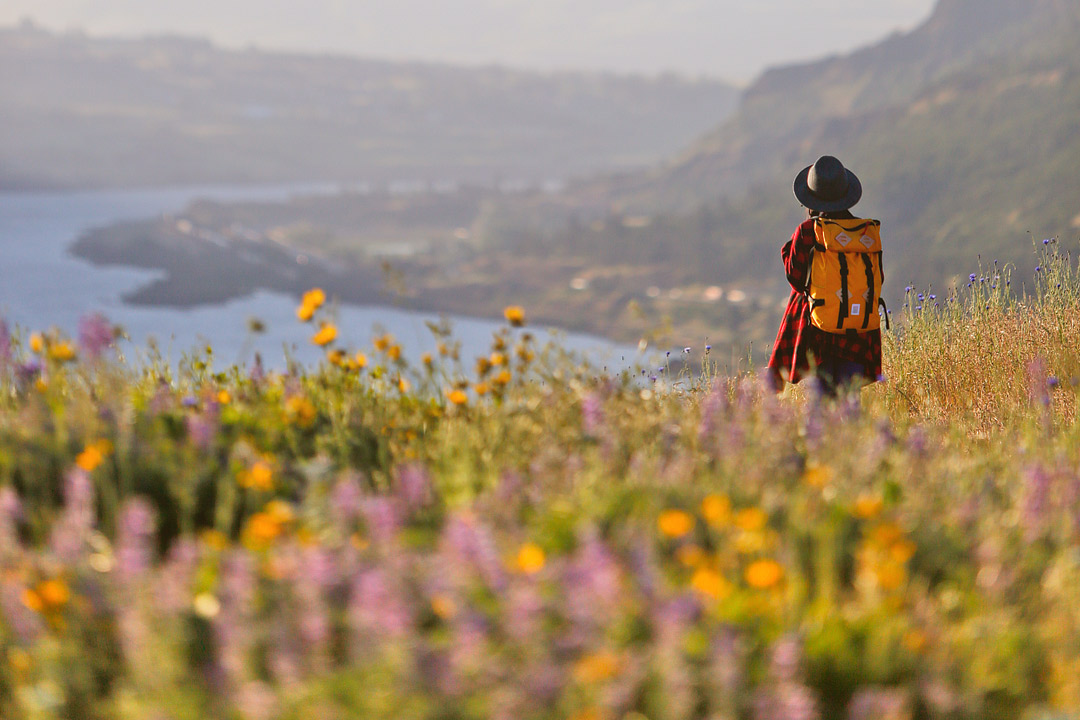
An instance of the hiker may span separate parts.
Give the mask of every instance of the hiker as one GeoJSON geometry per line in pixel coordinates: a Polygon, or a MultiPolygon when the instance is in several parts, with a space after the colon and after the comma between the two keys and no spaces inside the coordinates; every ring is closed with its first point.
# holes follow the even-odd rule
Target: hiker
{"type": "Polygon", "coordinates": [[[792,292],[779,328],[768,367],[768,375],[778,393],[787,381],[795,384],[808,374],[816,374],[826,395],[834,396],[839,388],[876,381],[881,376],[880,293],[883,278],[878,220],[857,219],[849,210],[860,200],[862,189],[859,179],[835,157],[825,155],[795,176],[794,195],[808,211],[808,218],[800,224],[782,250],[783,261],[792,292]]]}

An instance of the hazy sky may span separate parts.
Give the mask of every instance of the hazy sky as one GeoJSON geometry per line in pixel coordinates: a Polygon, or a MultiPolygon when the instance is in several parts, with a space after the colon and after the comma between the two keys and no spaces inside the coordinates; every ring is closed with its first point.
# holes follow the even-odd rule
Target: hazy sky
{"type": "Polygon", "coordinates": [[[169,32],[205,36],[227,46],[345,52],[373,57],[479,63],[495,62],[519,67],[604,69],[653,73],[668,70],[748,81],[767,65],[812,58],[869,44],[897,29],[910,28],[927,16],[936,0],[571,0],[4,0],[0,5],[0,24],[10,25],[26,16],[51,29],[83,28],[94,34],[133,34],[169,32]]]}

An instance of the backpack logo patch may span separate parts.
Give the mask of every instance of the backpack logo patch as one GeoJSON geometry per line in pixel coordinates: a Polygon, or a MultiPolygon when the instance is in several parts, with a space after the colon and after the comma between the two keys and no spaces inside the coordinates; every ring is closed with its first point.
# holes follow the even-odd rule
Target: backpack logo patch
{"type": "Polygon", "coordinates": [[[842,246],[840,247],[846,247],[853,239],[845,233],[841,231],[835,238],[836,242],[842,246]]]}
{"type": "Polygon", "coordinates": [[[860,241],[865,247],[869,249],[873,244],[873,239],[867,234],[865,234],[860,237],[860,241]]]}

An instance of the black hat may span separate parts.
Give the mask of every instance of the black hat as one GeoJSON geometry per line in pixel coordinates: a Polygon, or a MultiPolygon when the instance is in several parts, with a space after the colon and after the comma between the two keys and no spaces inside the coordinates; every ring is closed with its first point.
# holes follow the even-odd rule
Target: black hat
{"type": "Polygon", "coordinates": [[[855,205],[861,197],[862,191],[861,183],[854,173],[846,169],[837,158],[825,155],[819,158],[813,165],[806,168],[797,175],[794,182],[794,194],[802,205],[812,210],[827,212],[845,210],[855,205]]]}

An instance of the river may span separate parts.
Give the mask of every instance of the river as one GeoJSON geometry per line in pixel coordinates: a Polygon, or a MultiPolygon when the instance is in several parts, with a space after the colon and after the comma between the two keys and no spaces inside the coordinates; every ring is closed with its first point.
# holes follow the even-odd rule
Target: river
{"type": "MultiPolygon", "coordinates": [[[[122,220],[145,218],[178,211],[193,199],[240,200],[282,200],[298,192],[333,192],[326,186],[255,187],[205,186],[166,189],[93,191],[62,193],[0,193],[0,317],[26,331],[57,327],[74,337],[81,316],[97,310],[125,329],[133,341],[125,353],[137,357],[153,337],[166,359],[175,363],[184,353],[210,344],[220,362],[245,364],[258,352],[268,367],[283,367],[287,353],[304,363],[316,363],[322,352],[308,341],[313,330],[295,319],[296,298],[266,291],[225,303],[192,308],[142,307],[123,303],[123,295],[158,275],[154,271],[96,267],[69,254],[68,247],[83,231],[122,220]],[[255,334],[248,329],[253,318],[261,321],[266,331],[255,334]]],[[[441,316],[384,307],[341,306],[336,309],[341,341],[347,346],[366,349],[375,331],[381,328],[394,334],[414,363],[422,352],[434,350],[436,342],[425,323],[441,316]]],[[[598,364],[629,368],[636,360],[636,350],[589,335],[557,333],[558,342],[568,349],[583,352],[598,364]]],[[[485,353],[500,322],[449,315],[455,338],[461,341],[464,358],[485,353]]],[[[549,338],[550,330],[537,333],[541,342],[549,338]]]]}

